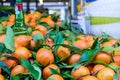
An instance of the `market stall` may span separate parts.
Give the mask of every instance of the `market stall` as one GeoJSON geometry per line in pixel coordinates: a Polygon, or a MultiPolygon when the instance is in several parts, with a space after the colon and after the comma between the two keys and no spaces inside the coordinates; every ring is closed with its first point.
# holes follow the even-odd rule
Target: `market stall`
{"type": "MultiPolygon", "coordinates": [[[[35,10],[26,14],[25,10],[24,5],[22,0],[15,0],[15,6],[14,13],[10,13],[9,15],[2,15],[0,18],[0,80],[120,80],[120,40],[106,33],[102,33],[102,35],[98,35],[96,31],[93,27],[99,27],[98,23],[100,23],[99,21],[104,21],[103,23],[107,23],[107,27],[109,22],[104,20],[107,18],[97,18],[92,16],[96,15],[93,13],[101,13],[93,11],[98,7],[93,7],[97,1],[93,0],[80,0],[76,4],[75,0],[65,0],[67,1],[58,0],[62,2],[57,2],[54,0],[52,0],[56,2],[51,2],[51,0],[48,0],[48,2],[42,2],[42,6],[40,5],[39,10],[35,10]],[[59,9],[62,10],[62,13],[55,13],[51,13],[59,9]],[[52,10],[50,14],[48,10],[52,10]],[[90,15],[86,14],[90,13],[90,15]]],[[[113,22],[120,22],[113,19],[112,23],[113,22]]],[[[28,3],[31,5],[35,1],[28,3]]],[[[117,3],[117,0],[112,2],[113,3],[117,3]]],[[[11,4],[8,1],[7,4],[11,4]]],[[[118,9],[116,6],[114,9],[118,9]]],[[[30,6],[28,6],[31,11],[30,6]]],[[[4,12],[6,11],[4,8],[4,12]]],[[[104,25],[102,24],[102,26],[106,26],[104,25]]],[[[102,6],[101,9],[102,12],[102,6]]]]}

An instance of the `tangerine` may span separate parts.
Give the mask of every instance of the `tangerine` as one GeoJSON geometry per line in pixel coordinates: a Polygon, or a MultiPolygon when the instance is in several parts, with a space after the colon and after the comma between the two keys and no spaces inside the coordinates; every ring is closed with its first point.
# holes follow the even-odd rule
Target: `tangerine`
{"type": "Polygon", "coordinates": [[[81,49],[85,49],[89,46],[87,46],[87,42],[83,40],[78,40],[74,42],[73,45],[73,46],[77,47],[81,49]]]}
{"type": "Polygon", "coordinates": [[[81,57],[81,55],[79,54],[74,54],[71,56],[70,57],[68,60],[68,64],[73,64],[77,62],[77,60],[78,62],[81,57]]]}
{"type": "Polygon", "coordinates": [[[27,46],[30,41],[32,38],[31,36],[24,35],[20,35],[15,37],[15,41],[18,45],[23,47],[27,46]]]}
{"type": "Polygon", "coordinates": [[[98,80],[96,77],[92,76],[86,76],[81,79],[83,80],[98,80]]]}
{"type": "Polygon", "coordinates": [[[101,64],[97,64],[93,67],[92,72],[94,74],[95,74],[102,69],[106,67],[105,66],[101,64]]]}
{"type": "Polygon", "coordinates": [[[51,38],[47,38],[45,42],[45,44],[51,47],[55,44],[54,43],[52,39],[51,38]]]}
{"type": "Polygon", "coordinates": [[[98,72],[97,77],[99,80],[113,80],[113,77],[115,73],[112,69],[108,68],[104,68],[102,69],[98,72]]]}
{"type": "Polygon", "coordinates": [[[114,52],[114,56],[120,56],[120,46],[118,46],[114,52]]]}
{"type": "Polygon", "coordinates": [[[58,73],[60,73],[60,71],[59,67],[54,64],[51,64],[47,66],[43,69],[43,78],[45,79],[49,77],[51,74],[52,76],[51,70],[50,72],[50,68],[57,70],[58,73]]]}
{"type": "Polygon", "coordinates": [[[96,55],[95,60],[96,61],[101,61],[106,63],[110,63],[111,58],[109,54],[105,52],[100,52],[96,55]]]}
{"type": "Polygon", "coordinates": [[[47,80],[52,80],[50,79],[57,80],[64,80],[60,75],[54,74],[55,75],[51,75],[47,80]]]}
{"type": "Polygon", "coordinates": [[[44,48],[40,48],[37,52],[36,56],[36,60],[43,66],[45,66],[49,64],[52,64],[54,61],[54,57],[52,52],[50,51],[52,50],[48,50],[44,48]]]}
{"type": "Polygon", "coordinates": [[[34,17],[36,18],[40,18],[41,17],[41,13],[37,11],[34,13],[34,17]]]}
{"type": "Polygon", "coordinates": [[[13,69],[12,67],[11,73],[13,77],[14,76],[21,73],[26,73],[27,71],[28,70],[24,67],[20,65],[16,65],[13,69]]]}
{"type": "Polygon", "coordinates": [[[5,80],[4,76],[1,74],[0,75],[0,80],[5,80]]]}
{"type": "Polygon", "coordinates": [[[86,39],[85,35],[79,35],[75,37],[78,38],[78,39],[86,41],[86,39]]]}
{"type": "Polygon", "coordinates": [[[0,43],[4,43],[4,40],[6,36],[7,35],[3,34],[1,35],[0,36],[0,43]]]}
{"type": "Polygon", "coordinates": [[[47,32],[47,28],[46,27],[41,25],[38,25],[34,28],[37,30],[41,32],[43,36],[44,35],[45,36],[47,32]]]}
{"type": "Polygon", "coordinates": [[[75,78],[77,79],[78,78],[82,76],[89,75],[90,73],[89,69],[88,68],[84,66],[81,66],[75,70],[72,70],[71,75],[75,78]]]}
{"type": "Polygon", "coordinates": [[[17,60],[10,58],[6,58],[4,62],[5,62],[5,64],[9,67],[15,67],[13,66],[17,65],[17,60]]]}
{"type": "Polygon", "coordinates": [[[116,64],[120,65],[120,56],[113,56],[113,59],[116,64]]]}
{"type": "Polygon", "coordinates": [[[32,54],[31,53],[27,48],[23,47],[19,47],[15,49],[15,54],[13,55],[17,58],[21,58],[28,59],[30,58],[32,54]]]}
{"type": "Polygon", "coordinates": [[[58,52],[57,50],[56,54],[59,58],[66,57],[70,56],[70,52],[68,48],[61,46],[58,48],[58,52]]]}

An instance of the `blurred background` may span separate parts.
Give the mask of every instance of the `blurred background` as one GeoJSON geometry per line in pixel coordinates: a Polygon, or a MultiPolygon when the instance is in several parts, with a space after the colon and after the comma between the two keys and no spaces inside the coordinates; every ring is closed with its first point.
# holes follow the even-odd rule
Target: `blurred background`
{"type": "MultiPolygon", "coordinates": [[[[72,25],[79,28],[82,28],[86,34],[96,34],[98,35],[102,33],[103,32],[105,32],[111,35],[117,37],[115,38],[120,37],[120,36],[117,35],[120,35],[119,31],[120,29],[118,29],[120,24],[120,5],[119,6],[120,0],[23,0],[23,8],[26,13],[32,12],[30,13],[32,13],[37,10],[41,12],[45,9],[46,10],[47,10],[49,14],[55,13],[59,15],[60,16],[60,20],[63,21],[65,20],[72,25]],[[117,30],[113,30],[114,27],[113,26],[117,27],[115,29],[117,30]]],[[[14,13],[14,8],[15,0],[0,0],[0,16],[7,15],[13,13],[14,13]]]]}
{"type": "MultiPolygon", "coordinates": [[[[37,10],[38,9],[42,6],[45,8],[47,8],[49,12],[49,14],[51,14],[55,12],[60,15],[60,19],[63,20],[67,19],[68,18],[67,14],[69,13],[66,13],[70,11],[68,11],[71,4],[69,3],[72,1],[68,0],[23,0],[23,7],[24,11],[28,12],[26,13],[37,10]]],[[[14,7],[15,1],[16,0],[0,0],[0,5],[3,6],[7,6],[14,7]]]]}

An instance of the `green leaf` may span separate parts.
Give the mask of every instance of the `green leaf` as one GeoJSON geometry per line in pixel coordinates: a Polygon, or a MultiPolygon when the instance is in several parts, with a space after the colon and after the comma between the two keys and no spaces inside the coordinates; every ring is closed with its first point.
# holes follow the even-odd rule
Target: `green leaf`
{"type": "Polygon", "coordinates": [[[110,35],[106,34],[108,33],[103,32],[101,38],[102,36],[102,42],[105,42],[110,40],[110,35]]]}
{"type": "Polygon", "coordinates": [[[103,47],[102,51],[107,52],[112,52],[117,48],[115,48],[111,46],[107,46],[103,47]]]}
{"type": "Polygon", "coordinates": [[[81,64],[77,64],[77,66],[76,64],[72,70],[74,71],[82,66],[81,64]]]}
{"type": "MultiPolygon", "coordinates": [[[[54,44],[60,44],[64,43],[64,39],[63,38],[62,33],[58,32],[60,33],[57,33],[54,39],[54,44]]],[[[57,50],[59,46],[54,47],[57,49],[55,50],[57,50]]]]}
{"type": "Polygon", "coordinates": [[[5,21],[9,20],[8,19],[8,16],[2,16],[4,17],[0,17],[0,22],[5,21]]]}
{"type": "Polygon", "coordinates": [[[0,68],[1,68],[6,72],[7,72],[10,77],[10,80],[11,80],[11,73],[9,69],[3,61],[0,61],[0,68]]]}
{"type": "Polygon", "coordinates": [[[70,71],[66,70],[68,71],[63,71],[61,74],[63,78],[68,78],[73,79],[73,77],[71,75],[71,71],[70,71]]]}
{"type": "Polygon", "coordinates": [[[27,70],[31,73],[35,80],[37,80],[39,77],[39,72],[35,70],[37,69],[33,69],[35,68],[29,63],[29,61],[22,58],[21,61],[21,65],[25,67],[26,69],[27,67],[27,70]]]}
{"type": "Polygon", "coordinates": [[[32,53],[33,58],[35,59],[36,57],[36,52],[35,51],[31,51],[32,53]]]}
{"type": "Polygon", "coordinates": [[[46,37],[48,37],[52,39],[54,39],[56,35],[58,32],[53,30],[54,29],[50,29],[50,31],[49,29],[46,35],[46,37]]]}
{"type": "Polygon", "coordinates": [[[61,64],[58,64],[59,68],[61,69],[65,68],[66,69],[70,69],[74,67],[72,65],[68,65],[65,63],[61,62],[61,64]]]}
{"type": "Polygon", "coordinates": [[[12,80],[20,80],[20,77],[18,76],[14,76],[13,75],[12,80]]]}
{"type": "Polygon", "coordinates": [[[69,25],[67,21],[62,21],[62,25],[59,27],[65,30],[69,30],[71,26],[69,25]]]}
{"type": "Polygon", "coordinates": [[[12,52],[8,49],[7,49],[3,43],[0,43],[0,53],[12,52]]]}
{"type": "Polygon", "coordinates": [[[48,30],[49,26],[48,28],[49,25],[45,22],[41,22],[38,24],[45,26],[48,30]]]}
{"type": "Polygon", "coordinates": [[[33,66],[36,71],[40,73],[39,74],[37,80],[41,80],[41,78],[42,74],[40,69],[35,63],[33,66]]]}
{"type": "Polygon", "coordinates": [[[35,42],[35,48],[38,49],[41,47],[44,41],[44,36],[42,34],[38,33],[38,34],[33,35],[33,37],[32,37],[35,42]]]}
{"type": "Polygon", "coordinates": [[[32,33],[32,28],[30,27],[26,29],[28,30],[27,31],[29,35],[32,33]]]}
{"type": "Polygon", "coordinates": [[[73,44],[75,41],[75,37],[74,33],[68,30],[64,30],[62,31],[61,31],[63,36],[65,39],[70,41],[70,44],[73,44]]]}
{"type": "Polygon", "coordinates": [[[55,22],[57,22],[57,20],[59,17],[60,16],[55,13],[53,13],[52,15],[51,13],[52,20],[55,22]]]}
{"type": "Polygon", "coordinates": [[[14,7],[2,5],[0,7],[0,11],[4,12],[13,13],[14,15],[14,7]]]}
{"type": "Polygon", "coordinates": [[[6,29],[1,23],[0,25],[0,34],[4,34],[6,30],[6,29]]]}
{"type": "Polygon", "coordinates": [[[10,28],[12,27],[7,27],[7,31],[6,36],[4,41],[6,48],[12,51],[14,51],[14,34],[12,29],[10,28]]]}
{"type": "Polygon", "coordinates": [[[100,47],[101,41],[98,40],[98,38],[96,38],[91,48],[92,49],[99,49],[100,47]]]}
{"type": "Polygon", "coordinates": [[[101,51],[102,48],[100,48],[100,42],[98,41],[98,37],[93,44],[94,45],[90,48],[92,49],[85,50],[82,56],[78,62],[73,65],[78,64],[82,62],[89,62],[93,60],[96,55],[97,55],[99,51],[101,51]]]}
{"type": "Polygon", "coordinates": [[[84,62],[89,62],[93,60],[94,58],[98,53],[101,49],[100,47],[99,49],[89,50],[85,51],[78,62],[81,62],[79,63],[84,62]]]}
{"type": "Polygon", "coordinates": [[[27,77],[23,80],[29,80],[29,77],[27,77]]]}
{"type": "Polygon", "coordinates": [[[120,74],[117,74],[117,73],[113,76],[114,78],[114,80],[119,80],[119,76],[120,74]]]}
{"type": "Polygon", "coordinates": [[[56,74],[61,75],[57,72],[59,71],[52,68],[50,68],[50,72],[53,74],[56,74]]]}
{"type": "Polygon", "coordinates": [[[71,56],[65,56],[61,58],[60,61],[60,62],[65,60],[69,58],[71,56]]]}
{"type": "Polygon", "coordinates": [[[56,80],[53,78],[49,78],[46,80],[56,80]]]}
{"type": "Polygon", "coordinates": [[[3,51],[4,46],[1,42],[0,44],[0,53],[4,52],[3,51]]]}
{"type": "Polygon", "coordinates": [[[48,14],[44,13],[43,12],[41,18],[43,18],[49,16],[48,14]]]}
{"type": "Polygon", "coordinates": [[[57,33],[54,39],[54,43],[56,44],[60,44],[63,43],[63,37],[61,33],[59,31],[58,35],[57,33]]]}
{"type": "Polygon", "coordinates": [[[20,60],[14,56],[10,54],[4,54],[0,56],[0,59],[2,57],[15,59],[16,60],[20,60]]]}
{"type": "Polygon", "coordinates": [[[84,34],[83,30],[75,27],[73,26],[71,26],[71,30],[74,34],[79,35],[80,34],[84,34]]]}

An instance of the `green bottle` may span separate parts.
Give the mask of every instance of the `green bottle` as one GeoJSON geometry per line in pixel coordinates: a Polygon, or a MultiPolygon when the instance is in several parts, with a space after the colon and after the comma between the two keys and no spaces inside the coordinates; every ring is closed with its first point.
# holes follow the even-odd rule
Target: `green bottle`
{"type": "Polygon", "coordinates": [[[19,32],[26,31],[28,27],[25,25],[24,18],[23,7],[22,0],[16,0],[15,7],[15,23],[12,27],[14,32],[19,32]]]}

